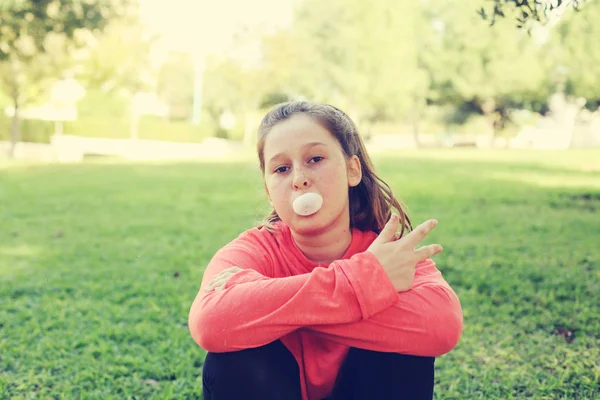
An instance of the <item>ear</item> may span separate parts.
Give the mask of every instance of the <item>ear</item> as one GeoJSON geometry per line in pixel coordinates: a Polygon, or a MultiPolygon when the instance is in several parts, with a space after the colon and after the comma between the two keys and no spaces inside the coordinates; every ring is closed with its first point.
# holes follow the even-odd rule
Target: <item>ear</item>
{"type": "Polygon", "coordinates": [[[348,170],[348,184],[350,187],[354,187],[358,185],[361,181],[362,177],[362,172],[360,160],[357,155],[353,155],[347,162],[348,170]]]}

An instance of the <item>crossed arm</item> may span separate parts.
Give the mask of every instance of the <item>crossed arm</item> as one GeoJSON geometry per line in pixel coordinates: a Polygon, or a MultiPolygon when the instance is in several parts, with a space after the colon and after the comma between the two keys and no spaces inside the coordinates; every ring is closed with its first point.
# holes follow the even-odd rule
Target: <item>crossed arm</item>
{"type": "Polygon", "coordinates": [[[375,257],[369,252],[360,253],[348,260],[337,260],[327,268],[316,268],[311,273],[281,278],[269,278],[265,260],[256,260],[256,253],[246,246],[236,246],[218,252],[207,268],[201,288],[190,310],[189,325],[193,337],[199,345],[209,351],[224,352],[262,346],[298,329],[307,330],[314,334],[345,345],[373,350],[427,356],[437,356],[447,353],[457,344],[462,332],[462,312],[459,300],[430,259],[416,266],[414,284],[410,290],[398,293],[375,257]],[[204,290],[215,286],[223,290],[204,290]],[[253,266],[243,264],[254,259],[253,266]],[[224,271],[239,265],[239,269],[224,271]],[[226,277],[224,283],[214,284],[226,277]]]}

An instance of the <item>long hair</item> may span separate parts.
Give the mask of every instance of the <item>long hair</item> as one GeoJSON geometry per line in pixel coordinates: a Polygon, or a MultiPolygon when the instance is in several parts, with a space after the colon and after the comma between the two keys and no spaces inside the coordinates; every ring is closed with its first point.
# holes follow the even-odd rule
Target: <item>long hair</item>
{"type": "MultiPolygon", "coordinates": [[[[292,101],[277,105],[268,112],[261,122],[258,131],[257,151],[261,170],[264,176],[265,171],[264,148],[267,135],[274,126],[296,114],[305,114],[311,117],[331,133],[341,145],[347,159],[355,155],[360,159],[362,174],[361,182],[356,186],[349,188],[350,225],[362,231],[373,231],[379,234],[389,219],[394,207],[400,218],[400,237],[412,230],[412,224],[405,210],[405,206],[396,199],[390,187],[375,173],[373,164],[354,123],[347,114],[335,107],[327,104],[319,104],[306,101],[292,101]]],[[[271,230],[274,223],[281,220],[274,208],[264,220],[262,225],[271,230]]]]}

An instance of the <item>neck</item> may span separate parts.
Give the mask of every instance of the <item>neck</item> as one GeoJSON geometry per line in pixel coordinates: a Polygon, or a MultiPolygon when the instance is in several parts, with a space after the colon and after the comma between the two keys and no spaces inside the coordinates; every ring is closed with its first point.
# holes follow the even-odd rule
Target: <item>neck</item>
{"type": "Polygon", "coordinates": [[[349,213],[345,212],[331,225],[320,231],[307,233],[292,231],[292,236],[297,246],[308,259],[315,262],[323,264],[328,264],[341,258],[345,253],[351,243],[352,237],[349,221],[349,213]]]}

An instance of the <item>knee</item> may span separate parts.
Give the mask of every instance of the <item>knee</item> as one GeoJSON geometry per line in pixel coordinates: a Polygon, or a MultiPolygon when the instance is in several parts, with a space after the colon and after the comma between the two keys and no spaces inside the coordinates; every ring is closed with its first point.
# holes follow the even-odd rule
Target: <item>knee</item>
{"type": "Polygon", "coordinates": [[[259,384],[267,379],[268,373],[264,368],[268,368],[268,364],[261,360],[261,353],[255,349],[245,349],[245,350],[223,353],[215,353],[209,352],[206,356],[203,367],[203,380],[213,385],[217,385],[221,382],[228,384],[232,382],[249,381],[259,384]]]}
{"type": "Polygon", "coordinates": [[[209,386],[231,385],[234,381],[241,386],[250,385],[258,389],[271,386],[274,380],[282,376],[299,376],[299,369],[292,355],[281,342],[277,341],[264,346],[226,353],[208,353],[205,359],[203,369],[203,382],[209,386]]]}
{"type": "Polygon", "coordinates": [[[431,400],[433,396],[433,390],[435,377],[434,372],[434,364],[435,358],[400,354],[371,351],[362,349],[352,348],[349,352],[348,357],[349,367],[353,372],[349,375],[353,378],[352,390],[357,394],[357,398],[398,398],[416,400],[431,400]]]}
{"type": "Polygon", "coordinates": [[[434,369],[435,357],[425,357],[395,353],[381,352],[374,351],[356,348],[351,348],[348,357],[352,357],[354,368],[373,371],[383,369],[387,371],[405,371],[413,373],[429,373],[433,374],[434,369]]]}

